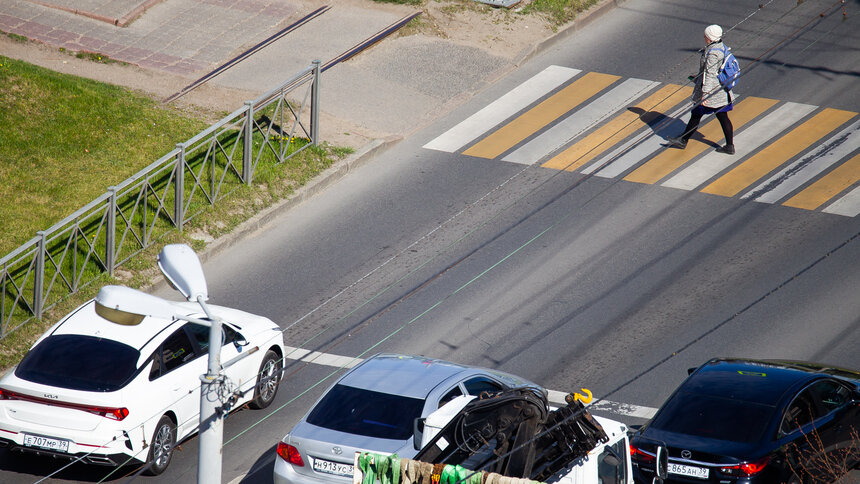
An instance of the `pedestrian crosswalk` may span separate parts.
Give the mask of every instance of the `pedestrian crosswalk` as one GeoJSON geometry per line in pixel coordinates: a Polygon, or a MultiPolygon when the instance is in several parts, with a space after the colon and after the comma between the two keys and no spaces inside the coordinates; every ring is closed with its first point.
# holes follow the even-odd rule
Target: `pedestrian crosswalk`
{"type": "Polygon", "coordinates": [[[721,127],[714,117],[706,118],[684,150],[666,147],[666,138],[681,134],[689,118],[691,87],[555,66],[549,67],[426,144],[424,148],[475,157],[542,167],[691,191],[854,217],[860,213],[860,122],[856,112],[752,96],[737,97],[730,116],[734,126],[736,153],[728,156],[714,150],[724,142],[721,127]]]}

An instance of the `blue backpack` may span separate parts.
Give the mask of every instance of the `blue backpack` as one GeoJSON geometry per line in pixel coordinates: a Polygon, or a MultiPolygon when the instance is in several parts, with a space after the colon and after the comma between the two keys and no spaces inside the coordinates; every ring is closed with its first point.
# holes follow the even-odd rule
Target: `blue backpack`
{"type": "Polygon", "coordinates": [[[724,60],[717,76],[720,83],[726,90],[732,90],[736,85],[739,78],[741,69],[737,60],[728,47],[723,44],[722,51],[724,54],[724,60]]]}

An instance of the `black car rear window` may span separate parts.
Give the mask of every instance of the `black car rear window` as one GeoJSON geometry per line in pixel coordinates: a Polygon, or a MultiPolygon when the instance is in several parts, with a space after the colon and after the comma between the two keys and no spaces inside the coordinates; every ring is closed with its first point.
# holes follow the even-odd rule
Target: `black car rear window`
{"type": "Polygon", "coordinates": [[[773,417],[774,407],[760,404],[715,396],[684,392],[679,392],[666,403],[659,414],[649,426],[654,428],[677,433],[735,442],[746,443],[759,441],[773,417]]]}
{"type": "Polygon", "coordinates": [[[17,377],[33,382],[73,390],[104,392],[116,391],[128,383],[135,373],[137,361],[140,355],[133,347],[111,340],[81,335],[53,335],[42,341],[25,356],[15,371],[17,377]]]}
{"type": "Polygon", "coordinates": [[[333,430],[375,438],[405,440],[412,436],[414,419],[420,417],[425,400],[378,392],[336,384],[308,415],[307,422],[317,426],[333,430]]]}

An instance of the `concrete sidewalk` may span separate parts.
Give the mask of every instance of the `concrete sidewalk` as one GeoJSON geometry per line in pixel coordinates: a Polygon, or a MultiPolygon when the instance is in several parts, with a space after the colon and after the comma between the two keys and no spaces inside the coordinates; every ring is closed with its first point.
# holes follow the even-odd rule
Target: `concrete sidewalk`
{"type": "Polygon", "coordinates": [[[274,2],[270,4],[255,1],[205,2],[190,0],[43,0],[0,0],[0,30],[24,36],[51,46],[72,51],[98,52],[113,59],[142,67],[190,77],[210,70],[229,57],[232,52],[255,39],[262,38],[281,23],[299,15],[300,5],[294,1],[274,2]],[[128,17],[130,22],[124,27],[113,23],[128,17]]]}
{"type": "MultiPolygon", "coordinates": [[[[196,94],[210,103],[219,90],[237,92],[237,96],[217,105],[221,111],[231,111],[241,106],[242,101],[265,92],[318,59],[324,64],[379,33],[384,28],[417,11],[414,7],[359,0],[59,0],[0,0],[0,31],[23,36],[55,49],[95,52],[137,67],[138,88],[151,91],[148,84],[165,83],[173,90],[161,95],[169,96],[320,7],[330,5],[330,9],[208,81],[196,94]]],[[[529,45],[512,52],[507,39],[464,42],[432,35],[389,36],[352,59],[327,70],[322,80],[321,133],[324,140],[357,148],[375,139],[397,139],[408,135],[469,98],[474,93],[513,68],[541,45],[574,30],[572,23],[554,34],[547,28],[542,34],[539,18],[518,20],[517,29],[533,27],[529,45]]],[[[83,76],[98,78],[95,73],[127,66],[90,63],[75,71],[83,76]]],[[[605,0],[593,13],[606,11],[615,4],[614,0],[605,0]]],[[[0,54],[7,55],[0,42],[0,54]]]]}

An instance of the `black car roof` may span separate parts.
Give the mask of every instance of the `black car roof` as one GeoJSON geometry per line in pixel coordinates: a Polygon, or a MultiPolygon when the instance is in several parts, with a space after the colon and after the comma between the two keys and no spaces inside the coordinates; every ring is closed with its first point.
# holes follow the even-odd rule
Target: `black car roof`
{"type": "MultiPolygon", "coordinates": [[[[836,372],[827,367],[810,363],[766,360],[715,359],[706,363],[687,379],[679,390],[681,391],[706,395],[715,395],[745,401],[774,406],[780,402],[788,391],[794,391],[814,380],[821,378],[823,374],[832,375],[836,372]]],[[[856,377],[860,378],[860,374],[855,372],[856,377]]],[[[848,370],[839,370],[843,373],[848,370]]]]}

